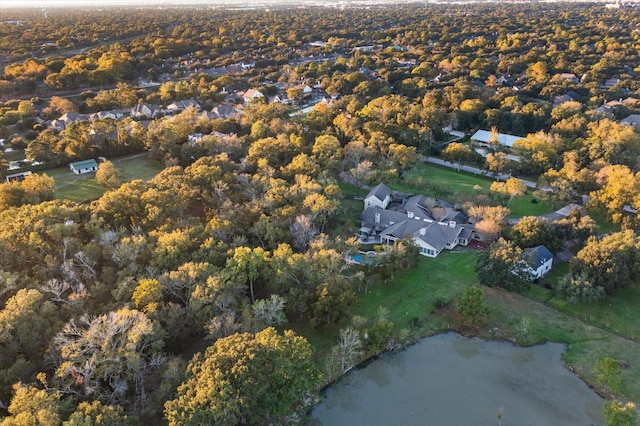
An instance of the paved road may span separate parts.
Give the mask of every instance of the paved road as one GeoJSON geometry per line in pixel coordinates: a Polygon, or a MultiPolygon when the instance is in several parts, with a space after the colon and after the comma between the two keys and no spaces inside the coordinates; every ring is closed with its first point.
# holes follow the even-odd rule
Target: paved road
{"type": "MultiPolygon", "coordinates": [[[[496,180],[501,180],[503,181],[513,176],[509,174],[501,174],[496,176],[484,170],[474,167],[466,165],[460,165],[445,161],[441,159],[431,157],[427,157],[425,161],[429,163],[438,165],[475,174],[490,177],[496,178],[496,180]]],[[[529,180],[521,179],[528,188],[537,188],[537,183],[529,180]]]]}

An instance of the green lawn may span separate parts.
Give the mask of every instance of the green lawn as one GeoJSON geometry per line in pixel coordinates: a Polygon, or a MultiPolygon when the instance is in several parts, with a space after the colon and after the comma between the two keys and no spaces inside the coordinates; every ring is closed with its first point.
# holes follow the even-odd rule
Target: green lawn
{"type": "Polygon", "coordinates": [[[369,287],[366,294],[360,294],[353,314],[369,318],[374,317],[379,306],[383,306],[389,309],[390,313],[389,319],[399,328],[404,328],[417,321],[422,322],[426,316],[433,310],[437,301],[450,302],[467,287],[477,283],[477,279],[474,269],[477,253],[470,249],[466,248],[447,252],[443,252],[435,259],[420,256],[418,267],[400,274],[390,283],[377,283],[369,287]]]}
{"type": "Polygon", "coordinates": [[[525,195],[511,199],[507,205],[511,212],[510,217],[516,218],[526,216],[541,216],[550,213],[554,211],[546,202],[531,195],[531,191],[528,191],[525,195]],[[532,202],[535,198],[536,202],[532,202]]]}
{"type": "Polygon", "coordinates": [[[620,231],[620,226],[612,223],[611,221],[604,212],[600,211],[593,210],[589,210],[588,215],[596,222],[598,229],[598,233],[607,233],[620,231]]]}
{"type": "Polygon", "coordinates": [[[487,191],[491,184],[492,180],[482,176],[464,172],[456,172],[449,168],[442,167],[428,163],[421,163],[416,166],[415,169],[407,173],[403,181],[397,184],[391,185],[396,189],[411,192],[416,192],[427,195],[438,196],[443,196],[443,198],[452,198],[441,192],[448,192],[452,195],[475,195],[483,191],[487,191]]]}
{"type": "MultiPolygon", "coordinates": [[[[389,184],[393,189],[433,196],[440,197],[452,202],[464,201],[476,195],[487,192],[493,180],[487,177],[464,172],[456,172],[451,169],[427,163],[418,164],[415,169],[408,173],[402,181],[389,184]]],[[[511,211],[510,217],[515,218],[526,216],[540,216],[550,213],[554,210],[545,202],[534,197],[530,189],[525,195],[511,199],[507,205],[511,211]]]]}
{"type": "MultiPolygon", "coordinates": [[[[99,198],[106,191],[106,187],[96,182],[94,173],[82,175],[74,175],[67,166],[58,168],[47,170],[44,173],[56,180],[57,199],[67,199],[78,202],[85,202],[99,198]]],[[[143,154],[117,158],[111,160],[119,171],[121,180],[127,182],[136,179],[149,180],[162,170],[162,165],[150,159],[147,154],[143,154]]]]}
{"type": "MultiPolygon", "coordinates": [[[[435,332],[432,324],[425,319],[432,312],[437,301],[449,303],[467,287],[477,283],[477,279],[474,271],[476,252],[468,248],[441,253],[437,259],[433,259],[420,256],[418,267],[410,270],[398,272],[394,278],[387,283],[380,282],[376,275],[375,282],[370,284],[365,295],[365,284],[354,288],[357,293],[357,300],[350,315],[368,318],[374,318],[380,305],[389,309],[389,320],[393,322],[396,329],[411,328],[413,338],[435,332]]],[[[320,364],[337,342],[339,329],[348,325],[350,321],[346,321],[322,332],[318,332],[305,323],[289,323],[287,327],[306,337],[316,350],[315,358],[320,364]]]]}

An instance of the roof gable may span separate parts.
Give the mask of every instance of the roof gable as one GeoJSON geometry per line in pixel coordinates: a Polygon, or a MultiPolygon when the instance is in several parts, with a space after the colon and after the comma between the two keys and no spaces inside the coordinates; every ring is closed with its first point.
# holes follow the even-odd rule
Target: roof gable
{"type": "Polygon", "coordinates": [[[533,270],[537,270],[541,266],[553,258],[553,254],[543,245],[539,245],[528,249],[523,252],[523,259],[533,270]]]}
{"type": "Polygon", "coordinates": [[[375,197],[381,201],[382,201],[388,196],[390,196],[391,192],[390,188],[387,187],[384,183],[380,183],[369,191],[368,195],[364,198],[375,197]]]}

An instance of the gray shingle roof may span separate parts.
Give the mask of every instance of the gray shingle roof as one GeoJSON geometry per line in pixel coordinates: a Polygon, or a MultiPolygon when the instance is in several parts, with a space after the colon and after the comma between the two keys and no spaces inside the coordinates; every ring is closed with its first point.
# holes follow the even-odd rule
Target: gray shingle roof
{"type": "Polygon", "coordinates": [[[523,252],[523,258],[531,268],[535,270],[547,261],[553,259],[553,255],[544,245],[540,245],[528,249],[523,252]]]}
{"type": "Polygon", "coordinates": [[[403,221],[407,219],[407,215],[403,213],[390,210],[386,210],[378,207],[370,207],[365,209],[361,216],[361,220],[364,226],[373,227],[377,225],[384,227],[390,226],[392,222],[397,223],[403,221]],[[379,224],[375,224],[375,217],[376,213],[380,213],[380,220],[379,224]]]}
{"type": "Polygon", "coordinates": [[[384,200],[385,198],[391,194],[391,190],[385,185],[386,184],[380,183],[369,191],[368,195],[364,198],[370,198],[368,197],[374,196],[380,200],[384,200]]]}
{"type": "Polygon", "coordinates": [[[414,237],[418,238],[440,251],[445,248],[446,245],[450,243],[454,243],[461,232],[463,228],[458,226],[452,227],[435,222],[433,222],[427,226],[426,231],[424,235],[420,234],[419,229],[414,235],[414,237]]]}

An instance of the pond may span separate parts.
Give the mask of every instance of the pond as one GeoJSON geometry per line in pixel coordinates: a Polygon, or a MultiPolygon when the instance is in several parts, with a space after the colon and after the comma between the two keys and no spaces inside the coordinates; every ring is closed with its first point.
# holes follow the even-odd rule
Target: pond
{"type": "Polygon", "coordinates": [[[366,425],[499,425],[498,412],[502,412],[501,424],[505,426],[540,425],[586,426],[604,423],[602,399],[580,379],[563,366],[561,359],[565,346],[556,342],[525,348],[508,343],[466,338],[454,333],[449,333],[427,338],[401,352],[385,354],[361,369],[352,372],[326,390],[323,401],[312,410],[308,424],[313,426],[366,425]]]}

